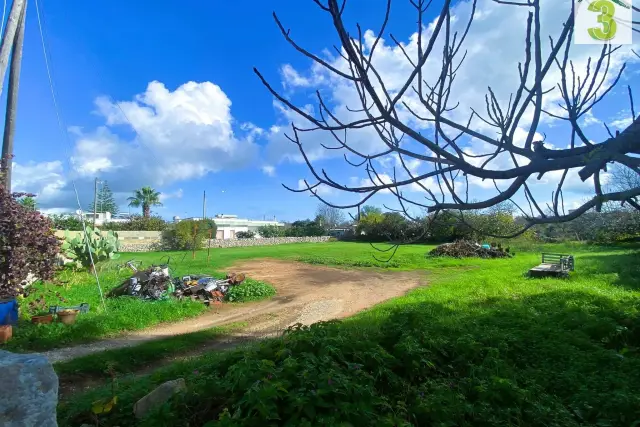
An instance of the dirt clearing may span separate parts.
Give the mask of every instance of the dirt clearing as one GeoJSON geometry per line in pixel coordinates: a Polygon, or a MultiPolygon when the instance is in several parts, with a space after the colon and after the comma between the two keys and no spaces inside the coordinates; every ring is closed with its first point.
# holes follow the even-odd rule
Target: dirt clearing
{"type": "Polygon", "coordinates": [[[196,318],[170,324],[166,324],[89,344],[54,350],[43,353],[52,363],[64,361],[102,351],[134,346],[149,341],[197,331],[238,321],[249,321],[249,327],[231,336],[246,338],[268,336],[296,323],[311,324],[320,321],[346,317],[388,299],[404,294],[408,291],[424,284],[424,272],[394,272],[366,269],[341,269],[281,260],[259,259],[235,263],[225,271],[243,272],[251,278],[268,282],[276,288],[277,296],[268,301],[243,304],[223,304],[196,318]]]}

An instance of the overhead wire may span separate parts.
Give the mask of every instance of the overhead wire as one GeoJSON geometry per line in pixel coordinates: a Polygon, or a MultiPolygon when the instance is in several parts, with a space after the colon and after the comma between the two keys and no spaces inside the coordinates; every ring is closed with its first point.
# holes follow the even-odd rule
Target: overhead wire
{"type": "MultiPolygon", "coordinates": [[[[75,170],[72,161],[71,153],[69,149],[72,145],[68,132],[64,124],[57,100],[54,84],[49,63],[41,17],[38,0],[34,0],[38,25],[47,75],[59,129],[68,143],[65,149],[70,170],[75,170]]],[[[95,277],[103,309],[106,311],[106,305],[103,292],[91,250],[89,243],[85,218],[75,180],[72,175],[71,181],[80,214],[80,218],[82,223],[85,243],[86,244],[93,273],[95,277]]]]}

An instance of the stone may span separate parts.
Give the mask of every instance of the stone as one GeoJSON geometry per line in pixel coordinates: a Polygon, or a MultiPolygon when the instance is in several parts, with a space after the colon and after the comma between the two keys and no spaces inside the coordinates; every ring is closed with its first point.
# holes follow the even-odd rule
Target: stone
{"type": "Polygon", "coordinates": [[[168,381],[162,384],[145,396],[136,402],[133,409],[136,418],[140,419],[145,417],[150,411],[160,406],[169,400],[174,395],[182,391],[186,390],[185,380],[182,378],[179,379],[168,381]]]}
{"type": "Polygon", "coordinates": [[[17,354],[0,350],[0,426],[7,427],[57,427],[56,414],[56,409],[58,401],[58,378],[50,362],[43,356],[39,354],[17,354]]]}

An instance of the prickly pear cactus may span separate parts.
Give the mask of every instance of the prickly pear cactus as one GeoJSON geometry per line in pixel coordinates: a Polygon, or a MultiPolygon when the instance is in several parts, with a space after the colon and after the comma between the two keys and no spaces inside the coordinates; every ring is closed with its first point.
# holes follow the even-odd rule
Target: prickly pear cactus
{"type": "Polygon", "coordinates": [[[118,257],[118,252],[120,248],[120,244],[117,232],[110,231],[104,236],[101,234],[99,229],[86,226],[83,235],[72,237],[70,233],[65,230],[65,241],[63,242],[62,249],[66,257],[76,262],[77,266],[90,267],[92,258],[94,263],[110,259],[114,259],[118,257]]]}

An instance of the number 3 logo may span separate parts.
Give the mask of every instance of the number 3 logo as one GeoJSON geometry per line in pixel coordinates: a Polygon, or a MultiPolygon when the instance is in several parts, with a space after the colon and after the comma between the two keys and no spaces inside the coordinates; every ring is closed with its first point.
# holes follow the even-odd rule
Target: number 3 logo
{"type": "Polygon", "coordinates": [[[590,28],[587,30],[590,36],[595,40],[606,41],[612,40],[615,36],[617,31],[617,24],[614,19],[615,7],[612,1],[608,0],[597,0],[589,4],[588,10],[594,12],[600,12],[597,21],[602,24],[602,28],[598,27],[590,28]]]}

